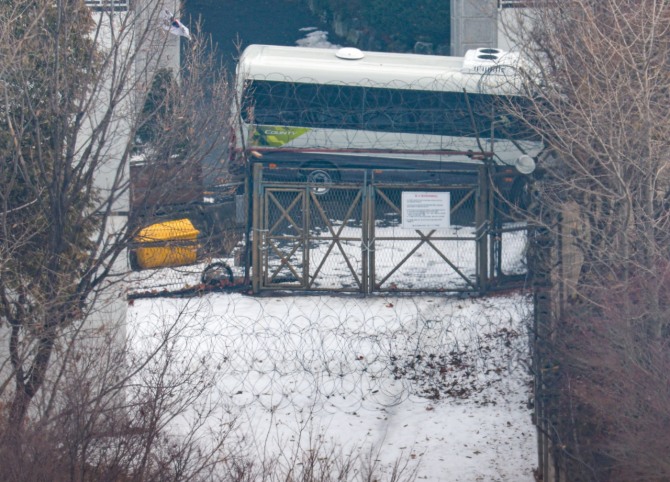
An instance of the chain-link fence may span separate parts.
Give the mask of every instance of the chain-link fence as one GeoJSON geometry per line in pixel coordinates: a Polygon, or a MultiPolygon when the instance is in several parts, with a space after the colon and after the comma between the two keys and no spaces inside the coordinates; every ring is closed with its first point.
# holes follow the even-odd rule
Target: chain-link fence
{"type": "Polygon", "coordinates": [[[335,169],[321,167],[311,170],[285,168],[267,169],[258,166],[255,173],[254,210],[254,290],[277,289],[371,292],[394,291],[454,291],[483,292],[492,285],[526,274],[525,261],[526,226],[509,218],[489,184],[485,168],[447,171],[335,169]]]}
{"type": "Polygon", "coordinates": [[[152,220],[140,233],[130,251],[131,263],[136,270],[131,278],[130,293],[134,297],[185,294],[212,289],[248,288],[244,281],[251,281],[255,293],[265,290],[330,291],[362,293],[397,292],[457,292],[480,293],[526,279],[526,259],[527,223],[513,220],[501,193],[490,188],[485,169],[420,171],[400,170],[265,168],[259,165],[256,169],[251,214],[250,246],[245,246],[244,226],[247,220],[247,201],[242,195],[232,196],[226,201],[191,205],[188,211],[173,212],[152,220]],[[251,252],[252,264],[247,266],[247,248],[251,252]]]}

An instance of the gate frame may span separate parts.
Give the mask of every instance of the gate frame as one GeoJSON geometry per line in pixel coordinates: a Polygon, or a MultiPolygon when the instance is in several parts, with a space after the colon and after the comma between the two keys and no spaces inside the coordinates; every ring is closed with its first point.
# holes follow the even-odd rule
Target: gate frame
{"type": "MultiPolygon", "coordinates": [[[[477,177],[478,181],[475,194],[475,285],[472,290],[439,290],[454,292],[469,292],[480,295],[484,294],[494,287],[500,288],[500,283],[493,283],[498,278],[491,251],[494,244],[501,240],[491,239],[496,225],[495,195],[493,189],[488,162],[478,166],[477,177]]],[[[263,252],[267,247],[267,231],[263,229],[264,201],[264,181],[263,176],[264,166],[260,163],[254,163],[251,199],[252,213],[252,241],[251,245],[252,289],[255,294],[262,291],[283,290],[309,291],[309,254],[305,253],[303,263],[303,272],[307,271],[300,286],[264,286],[263,252]]],[[[361,234],[362,268],[360,290],[356,292],[366,295],[378,292],[374,290],[373,273],[374,227],[372,218],[374,211],[371,201],[371,189],[376,188],[365,176],[362,188],[361,210],[362,224],[361,234]]],[[[295,182],[285,186],[287,190],[299,191],[304,188],[304,196],[313,196],[308,183],[295,182]]],[[[302,239],[302,244],[306,246],[308,239],[302,239]]],[[[435,290],[425,289],[420,291],[430,292],[435,290]]],[[[308,235],[303,229],[303,238],[308,235]]],[[[430,238],[430,233],[424,237],[430,238]]]]}

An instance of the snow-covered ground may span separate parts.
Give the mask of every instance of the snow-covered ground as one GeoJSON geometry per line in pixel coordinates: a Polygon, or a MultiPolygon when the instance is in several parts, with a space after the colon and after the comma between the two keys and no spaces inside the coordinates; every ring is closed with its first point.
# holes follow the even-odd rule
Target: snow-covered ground
{"type": "MultiPolygon", "coordinates": [[[[308,449],[317,440],[335,452],[368,454],[389,472],[396,459],[416,469],[418,480],[443,481],[498,481],[531,482],[536,461],[536,437],[528,402],[531,392],[528,364],[528,325],[533,307],[528,296],[520,293],[482,298],[467,298],[445,295],[327,296],[311,294],[254,297],[241,294],[211,293],[186,299],[155,298],[135,300],[129,314],[129,332],[136,328],[136,346],[149,350],[158,342],[157,335],[171,329],[178,352],[213,376],[215,396],[207,403],[214,404],[218,419],[210,427],[230,427],[229,421],[237,421],[231,436],[235,447],[255,460],[290,459],[298,448],[308,449]]],[[[198,285],[204,264],[138,272],[129,287],[131,293],[157,293],[198,285]]],[[[445,265],[429,276],[437,268],[429,256],[413,256],[407,261],[402,279],[408,282],[450,287],[457,280],[445,265]]],[[[504,234],[505,272],[524,272],[524,230],[504,234]]],[[[442,247],[469,277],[474,277],[474,242],[463,239],[442,247]]],[[[377,258],[377,268],[386,273],[417,243],[391,243],[377,258]]],[[[343,286],[350,274],[341,259],[332,256],[326,269],[328,285],[343,286]]],[[[311,259],[319,259],[328,252],[329,242],[312,242],[311,259]]],[[[361,248],[356,242],[349,259],[357,260],[361,248]]],[[[242,276],[241,268],[234,267],[236,277],[242,276]]]]}
{"type": "Polygon", "coordinates": [[[315,435],[334,449],[372,454],[386,468],[399,458],[417,469],[417,480],[444,481],[533,481],[532,471],[536,464],[536,435],[527,403],[530,395],[527,324],[532,306],[527,295],[515,294],[485,298],[455,298],[444,295],[399,297],[313,296],[252,297],[239,294],[212,293],[198,298],[135,300],[129,311],[129,325],[137,328],[136,345],[146,348],[155,342],[155,336],[176,320],[181,330],[175,341],[193,363],[206,363],[215,375],[215,401],[220,402],[220,421],[237,419],[237,427],[232,434],[236,447],[260,460],[283,454],[291,447],[311,445],[315,435]]]}

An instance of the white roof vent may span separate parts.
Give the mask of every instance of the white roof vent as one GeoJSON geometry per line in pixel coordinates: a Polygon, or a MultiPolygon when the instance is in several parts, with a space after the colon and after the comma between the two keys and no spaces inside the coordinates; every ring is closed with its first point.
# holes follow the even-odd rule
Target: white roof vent
{"type": "Polygon", "coordinates": [[[464,57],[463,64],[461,71],[465,73],[492,74],[511,74],[515,69],[519,60],[519,54],[515,52],[508,52],[494,48],[479,48],[467,51],[464,57]]]}
{"type": "Polygon", "coordinates": [[[364,58],[364,53],[360,50],[356,48],[350,47],[345,47],[337,50],[335,54],[338,58],[346,60],[359,60],[364,58]]]}

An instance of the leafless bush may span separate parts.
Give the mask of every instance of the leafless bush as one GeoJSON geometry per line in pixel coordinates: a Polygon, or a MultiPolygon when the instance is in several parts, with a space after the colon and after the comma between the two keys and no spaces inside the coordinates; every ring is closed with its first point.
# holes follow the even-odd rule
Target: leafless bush
{"type": "Polygon", "coordinates": [[[534,220],[552,253],[537,279],[552,285],[553,317],[542,314],[544,326],[538,327],[538,398],[546,404],[541,423],[547,425],[556,450],[562,453],[571,480],[667,480],[667,436],[662,435],[669,408],[665,391],[668,362],[664,354],[668,338],[667,264],[670,179],[667,172],[669,75],[670,11],[668,3],[658,0],[629,1],[623,0],[579,0],[568,2],[539,2],[533,10],[522,11],[517,35],[530,63],[527,91],[534,106],[524,114],[529,125],[543,135],[549,149],[537,166],[543,177],[535,182],[538,198],[534,220]]]}
{"type": "Polygon", "coordinates": [[[573,201],[583,224],[577,231],[578,247],[586,256],[581,282],[605,285],[609,279],[625,277],[629,265],[653,271],[657,259],[662,258],[668,243],[667,198],[670,184],[665,168],[668,133],[668,112],[662,105],[667,98],[670,85],[667,78],[670,13],[666,3],[654,0],[633,3],[617,0],[602,2],[581,0],[567,3],[550,3],[550,7],[536,9],[534,22],[526,33],[526,48],[534,66],[527,88],[534,101],[534,107],[525,113],[527,121],[544,136],[552,154],[543,159],[540,167],[548,174],[544,182],[538,183],[542,202],[560,214],[573,201]]]}
{"type": "Polygon", "coordinates": [[[557,386],[564,401],[560,412],[563,419],[556,422],[563,434],[562,449],[582,463],[574,465],[574,474],[581,473],[600,480],[666,480],[670,475],[670,465],[665,457],[670,443],[667,434],[670,429],[670,406],[667,401],[670,394],[670,359],[667,338],[652,338],[648,336],[646,318],[650,316],[666,318],[670,305],[668,297],[669,279],[667,275],[661,279],[649,279],[645,273],[633,278],[637,285],[635,290],[614,285],[610,289],[589,293],[590,297],[600,303],[597,309],[583,304],[570,307],[560,327],[561,336],[553,345],[557,362],[561,364],[557,386]],[[655,314],[644,313],[649,307],[646,301],[649,290],[663,290],[661,306],[655,314]]]}
{"type": "Polygon", "coordinates": [[[32,409],[20,433],[13,428],[7,412],[3,413],[4,434],[0,439],[0,451],[5,462],[0,470],[0,479],[12,480],[207,480],[223,469],[225,440],[234,421],[225,419],[226,425],[220,425],[223,409],[211,395],[217,369],[204,359],[193,360],[180,341],[198,328],[187,312],[170,323],[152,325],[150,333],[136,332],[134,328],[113,325],[92,329],[79,322],[65,331],[56,346],[55,362],[45,379],[40,394],[35,397],[32,409]]]}
{"type": "Polygon", "coordinates": [[[416,480],[419,465],[412,461],[410,456],[397,459],[391,467],[384,467],[379,461],[380,449],[373,447],[357,447],[345,452],[333,442],[329,443],[324,436],[308,431],[300,434],[306,435],[307,441],[298,440],[288,447],[278,456],[256,463],[251,463],[247,460],[233,460],[226,468],[232,476],[230,480],[239,481],[275,482],[284,481],[317,482],[352,481],[369,482],[374,481],[403,482],[416,480]]]}

